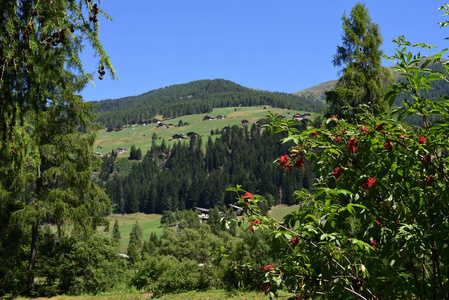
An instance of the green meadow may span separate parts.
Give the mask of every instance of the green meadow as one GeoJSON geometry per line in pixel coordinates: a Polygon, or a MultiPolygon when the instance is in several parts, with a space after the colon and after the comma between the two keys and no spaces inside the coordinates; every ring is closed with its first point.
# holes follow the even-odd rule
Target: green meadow
{"type": "MultiPolygon", "coordinates": [[[[160,222],[162,215],[153,214],[136,213],[132,214],[113,214],[107,217],[110,223],[108,232],[104,232],[105,226],[100,226],[97,231],[110,239],[111,236],[115,220],[118,220],[120,235],[121,233],[120,248],[120,252],[126,252],[129,241],[130,233],[134,224],[138,222],[143,234],[143,240],[147,240],[153,231],[158,236],[162,235],[163,229],[160,222]]],[[[269,216],[272,217],[278,221],[281,221],[289,213],[294,210],[298,211],[299,205],[289,206],[283,205],[273,206],[269,212],[269,216]]]]}
{"type": "Polygon", "coordinates": [[[268,213],[269,216],[273,218],[279,222],[281,222],[286,215],[291,213],[293,211],[298,211],[298,210],[300,207],[300,205],[294,205],[290,206],[284,205],[279,205],[272,207],[272,208],[268,213]]]}
{"type": "MultiPolygon", "coordinates": [[[[135,125],[129,126],[117,132],[108,132],[104,129],[98,132],[97,139],[94,146],[95,151],[105,154],[110,152],[118,148],[126,148],[129,152],[132,145],[142,149],[143,156],[151,147],[153,134],[156,133],[157,137],[156,143],[160,144],[164,138],[168,146],[179,141],[169,141],[174,134],[186,134],[189,132],[194,132],[202,136],[204,144],[206,142],[211,130],[221,129],[227,126],[239,125],[245,119],[249,121],[249,126],[267,115],[269,111],[275,113],[283,115],[290,120],[295,113],[308,113],[304,111],[298,111],[269,107],[265,109],[262,105],[256,107],[237,107],[215,108],[211,113],[205,114],[188,115],[163,121],[166,124],[178,125],[179,121],[190,124],[188,126],[176,127],[158,127],[153,122],[144,126],[140,125],[135,125]],[[226,119],[218,120],[202,121],[206,115],[214,118],[218,115],[226,116],[226,119]]],[[[124,157],[128,157],[129,153],[118,155],[124,157]]]]}
{"type": "MultiPolygon", "coordinates": [[[[153,298],[153,293],[131,292],[127,292],[115,294],[114,293],[89,296],[65,296],[65,295],[48,298],[44,297],[34,298],[30,298],[20,297],[15,299],[20,300],[31,299],[36,300],[45,300],[49,299],[56,300],[66,300],[64,299],[73,300],[131,300],[150,299],[173,300],[183,300],[187,299],[200,300],[223,300],[221,299],[244,300],[269,299],[263,292],[247,291],[249,292],[217,290],[212,290],[210,291],[194,291],[172,294],[166,294],[156,298],[153,298]]],[[[280,297],[286,298],[291,295],[282,292],[280,297]]]]}
{"type": "Polygon", "coordinates": [[[128,246],[130,234],[133,226],[137,221],[142,230],[143,236],[143,240],[148,240],[150,233],[155,232],[159,237],[162,233],[163,229],[160,223],[161,215],[153,214],[136,213],[134,214],[114,214],[107,217],[110,223],[109,228],[109,232],[104,232],[105,227],[101,226],[97,229],[100,233],[109,238],[111,237],[112,232],[115,220],[118,220],[120,235],[121,233],[120,250],[125,253],[128,246]]]}

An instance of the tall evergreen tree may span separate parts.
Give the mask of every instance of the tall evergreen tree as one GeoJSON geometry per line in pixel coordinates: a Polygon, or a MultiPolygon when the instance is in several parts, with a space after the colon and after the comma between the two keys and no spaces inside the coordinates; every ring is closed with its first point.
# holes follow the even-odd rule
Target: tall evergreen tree
{"type": "Polygon", "coordinates": [[[131,160],[135,160],[137,156],[137,149],[135,145],[132,145],[130,151],[129,159],[131,160]]]}
{"type": "Polygon", "coordinates": [[[121,233],[120,235],[118,219],[115,219],[113,230],[111,238],[117,245],[120,245],[121,233]]]}
{"type": "Polygon", "coordinates": [[[133,244],[137,249],[138,250],[140,250],[142,247],[142,230],[137,220],[133,226],[131,233],[130,232],[129,246],[133,244]]]}
{"type": "Polygon", "coordinates": [[[372,22],[367,9],[364,4],[358,3],[352,8],[350,16],[342,15],[343,25],[342,45],[337,47],[337,52],[333,58],[333,62],[334,66],[342,67],[342,75],[339,79],[334,89],[326,93],[326,99],[330,106],[330,113],[343,115],[343,108],[347,105],[353,108],[357,108],[361,104],[372,104],[375,112],[379,112],[385,109],[385,103],[383,103],[383,86],[390,81],[392,77],[391,73],[388,69],[381,66],[381,60],[383,52],[380,48],[383,42],[380,31],[379,26],[372,22]]]}
{"type": "MultiPolygon", "coordinates": [[[[92,154],[96,128],[92,122],[93,118],[91,105],[84,103],[78,93],[93,76],[84,72],[79,55],[86,42],[90,42],[99,58],[99,70],[101,79],[107,68],[114,77],[114,71],[98,39],[98,22],[99,5],[92,2],[61,0],[50,1],[25,0],[21,1],[1,1],[0,44],[0,124],[0,215],[11,215],[8,226],[0,228],[0,240],[9,235],[5,231],[13,225],[23,227],[24,231],[30,233],[30,252],[27,270],[28,276],[27,289],[30,294],[34,291],[34,272],[39,236],[38,231],[43,223],[56,224],[60,237],[67,228],[86,233],[93,229],[106,208],[106,196],[99,187],[91,183],[90,178],[95,160],[92,154]]],[[[4,243],[0,241],[0,258],[7,260],[4,254],[4,243]]]]}

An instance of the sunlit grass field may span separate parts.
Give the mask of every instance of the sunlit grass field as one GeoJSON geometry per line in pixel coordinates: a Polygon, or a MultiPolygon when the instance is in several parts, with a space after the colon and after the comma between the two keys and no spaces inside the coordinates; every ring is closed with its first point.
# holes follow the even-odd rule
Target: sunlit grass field
{"type": "Polygon", "coordinates": [[[300,205],[294,205],[290,206],[284,205],[277,205],[279,206],[275,206],[268,212],[269,216],[280,222],[282,221],[284,217],[292,211],[298,211],[300,205]]]}
{"type": "Polygon", "coordinates": [[[99,227],[98,231],[106,237],[110,238],[113,230],[114,223],[116,219],[118,220],[120,235],[121,233],[120,248],[121,252],[126,252],[129,241],[130,234],[133,226],[137,221],[142,230],[143,236],[143,240],[148,240],[152,232],[155,232],[159,237],[162,233],[163,229],[160,223],[161,215],[153,214],[136,213],[134,214],[114,214],[109,216],[108,218],[110,222],[109,228],[109,232],[104,232],[104,226],[99,227]]]}
{"type": "Polygon", "coordinates": [[[63,300],[67,299],[72,300],[132,300],[151,299],[174,300],[185,300],[189,299],[198,300],[223,300],[221,299],[243,300],[270,299],[262,292],[245,292],[235,291],[214,290],[210,291],[195,291],[173,294],[166,294],[156,298],[150,293],[135,292],[125,293],[119,293],[115,294],[111,293],[93,296],[59,296],[48,298],[23,298],[25,297],[13,298],[16,300],[23,300],[27,299],[40,300],[45,300],[49,299],[54,300],[63,300]]]}

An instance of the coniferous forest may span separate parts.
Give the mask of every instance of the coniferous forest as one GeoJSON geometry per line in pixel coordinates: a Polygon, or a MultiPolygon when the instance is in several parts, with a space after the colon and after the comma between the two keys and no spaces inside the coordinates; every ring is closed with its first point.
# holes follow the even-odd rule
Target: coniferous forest
{"type": "MultiPolygon", "coordinates": [[[[287,174],[273,162],[278,157],[287,152],[288,146],[280,142],[281,134],[272,135],[264,134],[261,128],[253,124],[252,128],[235,126],[223,128],[221,135],[214,140],[210,136],[204,150],[200,137],[192,138],[188,143],[179,142],[168,148],[164,142],[158,147],[155,143],[143,158],[142,162],[134,165],[129,175],[123,176],[116,172],[114,176],[111,168],[105,169],[104,173],[111,174],[105,185],[105,189],[114,205],[113,210],[118,213],[132,213],[136,212],[155,213],[161,213],[167,210],[172,211],[190,209],[197,206],[207,208],[235,203],[235,197],[230,193],[225,193],[226,188],[236,184],[240,184],[251,190],[257,191],[267,199],[269,207],[276,204],[285,204],[290,205],[296,203],[292,192],[300,188],[309,188],[313,181],[312,165],[307,164],[302,168],[287,174]]],[[[307,128],[306,119],[298,127],[307,128]]],[[[110,160],[110,157],[105,157],[104,161],[110,160]]],[[[100,177],[105,178],[103,173],[100,177]]]]}

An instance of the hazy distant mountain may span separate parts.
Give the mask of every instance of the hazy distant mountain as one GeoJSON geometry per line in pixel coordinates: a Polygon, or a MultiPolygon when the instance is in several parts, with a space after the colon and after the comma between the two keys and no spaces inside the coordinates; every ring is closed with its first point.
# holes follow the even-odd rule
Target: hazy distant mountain
{"type": "MultiPolygon", "coordinates": [[[[333,80],[331,81],[327,81],[320,84],[303,90],[293,94],[303,97],[308,100],[318,102],[324,105],[326,104],[325,97],[325,91],[331,90],[337,82],[337,80],[333,80]]],[[[442,80],[432,82],[433,89],[432,89],[425,93],[426,97],[432,99],[437,97],[440,95],[445,95],[449,96],[449,83],[442,80]]],[[[399,95],[394,103],[395,106],[402,106],[403,101],[408,95],[399,95]]],[[[441,72],[443,72],[443,67],[439,64],[431,64],[427,67],[441,72]]],[[[442,63],[448,60],[442,59],[442,63]]],[[[400,77],[396,75],[396,79],[400,79],[400,77]]]]}
{"type": "Polygon", "coordinates": [[[319,102],[324,104],[325,102],[325,91],[331,90],[335,85],[337,81],[338,80],[333,80],[331,81],[327,81],[318,85],[311,87],[295,93],[294,94],[305,98],[310,101],[314,101],[319,102]]]}
{"type": "Polygon", "coordinates": [[[162,115],[166,118],[171,118],[186,115],[211,112],[213,108],[224,107],[269,105],[269,106],[314,112],[320,112],[324,109],[322,103],[310,100],[305,97],[291,94],[257,90],[245,87],[224,79],[216,79],[214,80],[200,80],[153,90],[137,96],[131,96],[118,99],[94,102],[95,106],[95,112],[99,114],[98,121],[110,129],[119,129],[124,125],[151,121],[156,115],[162,115]]]}

